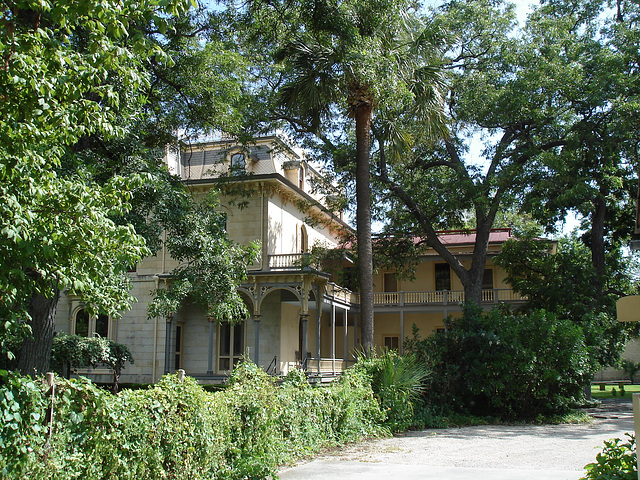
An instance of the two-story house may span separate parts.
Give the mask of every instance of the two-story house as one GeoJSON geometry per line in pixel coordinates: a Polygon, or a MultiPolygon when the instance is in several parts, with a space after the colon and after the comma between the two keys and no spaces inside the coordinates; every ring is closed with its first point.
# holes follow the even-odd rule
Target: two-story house
{"type": "MultiPolygon", "coordinates": [[[[194,306],[186,303],[169,318],[147,318],[146,308],[153,289],[167,286],[176,263],[164,249],[142,262],[130,273],[134,295],[139,301],[119,319],[88,316],[81,298],[63,297],[58,309],[57,330],[83,335],[99,334],[128,345],[136,363],[125,367],[121,382],[154,382],[163,374],[181,369],[203,382],[220,382],[244,355],[272,373],[281,374],[299,365],[315,373],[336,374],[355,361],[359,345],[359,296],[337,283],[331,274],[307,260],[312,245],[337,248],[342,233],[352,231],[339,212],[331,211],[326,198],[316,187],[323,181],[322,175],[296,150],[276,136],[263,137],[249,146],[240,146],[231,140],[201,143],[179,152],[167,151],[168,168],[181,178],[195,195],[203,195],[211,188],[220,189],[221,208],[227,219],[227,232],[234,241],[244,243],[260,240],[261,258],[248,268],[246,280],[239,288],[250,315],[233,324],[216,321],[194,306]]],[[[443,328],[445,316],[460,313],[464,295],[460,284],[447,265],[434,253],[426,252],[417,268],[415,281],[398,280],[392,271],[378,271],[375,277],[375,342],[378,348],[401,349],[414,323],[424,336],[443,328]]],[[[488,309],[499,302],[517,302],[522,300],[504,283],[504,274],[490,261],[510,235],[508,229],[491,233],[488,263],[484,281],[483,302],[488,309]]],[[[474,235],[461,232],[442,233],[442,239],[463,258],[471,253],[474,235]]],[[[108,381],[108,370],[80,371],[98,381],[108,381]]]]}

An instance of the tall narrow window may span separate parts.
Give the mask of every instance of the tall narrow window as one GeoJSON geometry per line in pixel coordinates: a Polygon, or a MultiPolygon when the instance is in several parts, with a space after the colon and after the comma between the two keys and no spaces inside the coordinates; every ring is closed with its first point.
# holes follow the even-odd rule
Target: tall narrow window
{"type": "Polygon", "coordinates": [[[384,273],[383,278],[383,288],[384,292],[398,292],[397,280],[394,273],[388,272],[390,273],[384,273]]]}
{"type": "Polygon", "coordinates": [[[176,327],[175,350],[175,370],[182,369],[182,362],[183,340],[183,327],[179,323],[176,327]]]}
{"type": "Polygon", "coordinates": [[[304,190],[305,178],[305,174],[303,165],[301,163],[299,170],[299,179],[298,177],[299,183],[299,188],[302,190],[304,190]]]}
{"type": "Polygon", "coordinates": [[[493,269],[485,269],[483,276],[482,289],[492,289],[494,288],[493,275],[493,269]]]}
{"type": "Polygon", "coordinates": [[[90,318],[88,313],[85,309],[81,309],[75,314],[74,331],[75,335],[82,336],[86,337],[89,336],[89,322],[90,318]]]}
{"type": "Polygon", "coordinates": [[[304,253],[308,252],[309,248],[308,243],[308,235],[307,230],[305,225],[302,225],[300,231],[300,253],[304,253]]]}
{"type": "Polygon", "coordinates": [[[228,322],[220,322],[218,332],[218,370],[221,372],[229,372],[239,362],[244,352],[244,344],[245,322],[243,321],[232,325],[228,322]]]}
{"type": "Polygon", "coordinates": [[[93,333],[105,338],[108,338],[109,334],[109,316],[102,314],[96,317],[95,330],[93,333]]]}
{"type": "Polygon", "coordinates": [[[448,264],[438,263],[435,266],[435,285],[436,291],[451,290],[451,281],[450,268],[448,264]]]}
{"type": "Polygon", "coordinates": [[[244,173],[245,169],[245,154],[240,152],[239,153],[235,153],[231,155],[231,173],[238,175],[244,173]]]}

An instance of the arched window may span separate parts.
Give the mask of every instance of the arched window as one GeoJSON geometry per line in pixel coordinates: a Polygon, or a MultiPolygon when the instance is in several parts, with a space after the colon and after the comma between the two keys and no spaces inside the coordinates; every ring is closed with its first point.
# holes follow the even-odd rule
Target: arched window
{"type": "Polygon", "coordinates": [[[305,225],[302,225],[300,231],[300,252],[303,253],[307,253],[309,249],[308,242],[308,235],[307,230],[305,225]]]}
{"type": "Polygon", "coordinates": [[[85,309],[81,309],[75,314],[74,325],[74,334],[77,335],[86,337],[89,336],[89,329],[90,319],[89,315],[85,309]]]}
{"type": "Polygon", "coordinates": [[[78,336],[91,337],[97,335],[108,339],[110,331],[110,318],[108,315],[102,314],[95,316],[90,316],[86,309],[82,308],[76,312],[73,321],[73,333],[78,336]]]}

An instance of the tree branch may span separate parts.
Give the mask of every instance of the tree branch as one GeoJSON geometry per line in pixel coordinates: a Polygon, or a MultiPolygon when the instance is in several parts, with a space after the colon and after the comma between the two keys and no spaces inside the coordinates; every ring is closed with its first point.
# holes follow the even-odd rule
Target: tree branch
{"type": "Polygon", "coordinates": [[[451,267],[463,283],[466,283],[467,271],[460,261],[445,247],[439,239],[436,231],[433,227],[431,218],[419,207],[415,201],[400,185],[393,181],[389,177],[384,145],[384,141],[380,138],[376,137],[379,147],[378,163],[379,171],[378,179],[387,186],[394,196],[402,202],[411,214],[420,225],[422,230],[426,233],[426,239],[425,243],[436,251],[451,267]]]}

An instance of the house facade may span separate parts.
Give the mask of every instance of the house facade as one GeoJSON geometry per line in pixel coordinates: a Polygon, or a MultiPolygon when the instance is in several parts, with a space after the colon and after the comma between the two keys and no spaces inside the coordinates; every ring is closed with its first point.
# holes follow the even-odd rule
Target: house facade
{"type": "MultiPolygon", "coordinates": [[[[83,335],[101,335],[128,346],[136,362],[125,367],[120,382],[153,383],[164,374],[180,369],[204,383],[221,382],[241,358],[248,357],[271,373],[280,374],[299,367],[328,378],[342,371],[355,361],[360,343],[359,294],[338,284],[336,278],[309,256],[312,246],[337,249],[342,234],[352,232],[341,213],[330,209],[330,200],[319,186],[324,180],[322,175],[297,151],[277,137],[263,137],[250,146],[240,146],[230,140],[201,143],[181,152],[167,151],[167,161],[170,171],[180,176],[195,196],[204,195],[212,188],[221,189],[220,207],[227,220],[227,232],[234,241],[245,244],[258,240],[261,245],[261,257],[247,269],[247,278],[238,289],[247,306],[249,316],[233,324],[208,319],[204,311],[188,303],[168,318],[148,318],[146,310],[153,289],[166,287],[171,281],[171,270],[178,265],[164,249],[143,261],[131,272],[132,294],[139,301],[119,319],[87,315],[81,298],[67,296],[61,299],[56,320],[56,330],[83,335]]],[[[444,328],[444,317],[461,313],[464,294],[460,281],[436,253],[427,251],[421,258],[413,281],[397,279],[393,270],[379,270],[374,277],[375,344],[377,348],[402,349],[403,340],[410,335],[415,323],[423,337],[444,328]]],[[[488,261],[483,284],[483,306],[488,309],[501,302],[517,303],[523,301],[505,282],[503,273],[491,260],[510,237],[508,229],[491,232],[488,261]]],[[[474,233],[446,232],[440,237],[461,259],[471,261],[474,233]]],[[[110,371],[99,368],[77,372],[98,381],[110,381],[110,371]]],[[[348,267],[351,261],[345,257],[337,261],[348,267]]]]}

